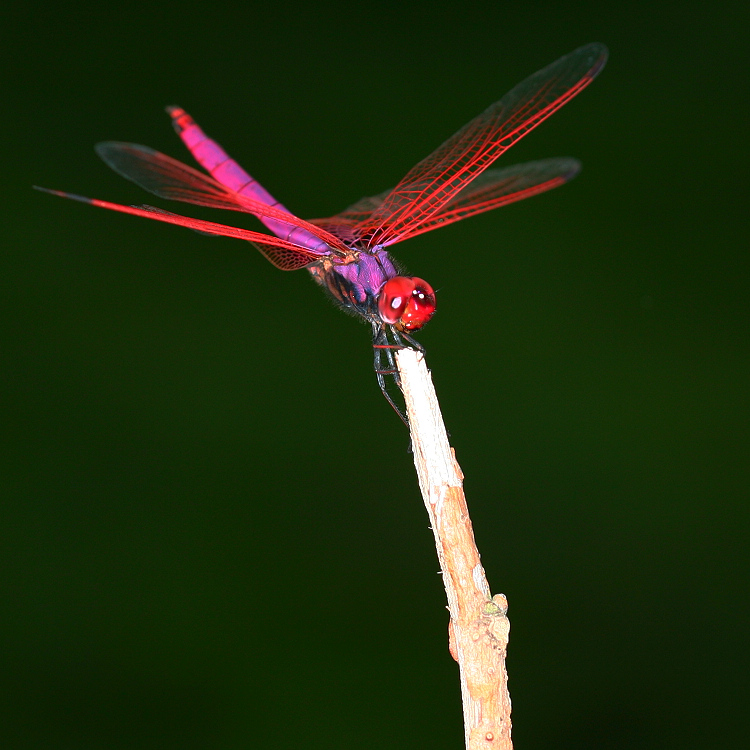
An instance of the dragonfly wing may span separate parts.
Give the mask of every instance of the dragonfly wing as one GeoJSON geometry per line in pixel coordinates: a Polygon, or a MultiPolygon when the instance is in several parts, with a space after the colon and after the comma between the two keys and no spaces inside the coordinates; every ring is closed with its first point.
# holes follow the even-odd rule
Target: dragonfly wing
{"type": "Polygon", "coordinates": [[[456,221],[530,197],[562,185],[574,178],[580,170],[581,166],[578,160],[571,158],[554,158],[545,160],[523,163],[500,169],[491,169],[484,172],[433,215],[410,232],[410,237],[447,225],[456,221]]]}
{"type": "Polygon", "coordinates": [[[357,222],[343,220],[336,217],[328,219],[312,219],[310,222],[324,231],[335,236],[343,242],[352,246],[359,243],[361,239],[361,235],[357,228],[357,222]]]}
{"type": "Polygon", "coordinates": [[[405,239],[450,201],[505,151],[586,87],[604,66],[608,54],[605,46],[595,43],[579,48],[529,77],[461,129],[409,172],[370,217],[361,222],[360,233],[367,237],[368,246],[387,245],[405,239]]]}
{"type": "Polygon", "coordinates": [[[275,233],[283,239],[304,246],[308,246],[307,236],[297,237],[297,233],[306,233],[316,238],[315,246],[307,248],[321,254],[343,254],[349,250],[336,237],[283,210],[239,194],[210,177],[166,155],[142,145],[119,142],[103,142],[96,145],[96,152],[114,171],[155,195],[167,199],[205,206],[249,213],[274,222],[275,233]]]}
{"type": "Polygon", "coordinates": [[[252,242],[267,257],[269,261],[282,270],[296,270],[319,260],[321,255],[306,248],[298,246],[286,240],[261,233],[221,224],[178,215],[150,206],[128,206],[85,197],[70,193],[36,187],[41,191],[111,210],[186,227],[207,234],[232,237],[252,242]]]}
{"type": "Polygon", "coordinates": [[[309,219],[311,223],[334,235],[349,244],[363,244],[363,235],[360,228],[373,213],[382,205],[383,201],[393,190],[389,189],[376,196],[364,197],[340,213],[332,217],[320,219],[309,219]]]}
{"type": "MultiPolygon", "coordinates": [[[[580,162],[572,158],[563,157],[524,163],[500,169],[489,169],[482,173],[431,217],[410,232],[411,237],[474,215],[544,192],[568,182],[577,175],[581,167],[580,162]]],[[[363,198],[336,216],[324,219],[314,219],[310,222],[349,242],[362,241],[359,225],[379,207],[391,191],[387,190],[377,196],[363,198]]]]}

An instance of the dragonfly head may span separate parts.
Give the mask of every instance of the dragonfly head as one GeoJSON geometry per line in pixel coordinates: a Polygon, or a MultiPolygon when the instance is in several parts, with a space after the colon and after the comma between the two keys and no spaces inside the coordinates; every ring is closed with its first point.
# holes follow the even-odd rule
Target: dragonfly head
{"type": "Polygon", "coordinates": [[[429,321],[435,311],[436,305],[434,289],[425,281],[417,277],[394,276],[385,283],[378,294],[378,311],[381,318],[384,322],[394,326],[398,330],[408,332],[419,330],[429,321]]]}

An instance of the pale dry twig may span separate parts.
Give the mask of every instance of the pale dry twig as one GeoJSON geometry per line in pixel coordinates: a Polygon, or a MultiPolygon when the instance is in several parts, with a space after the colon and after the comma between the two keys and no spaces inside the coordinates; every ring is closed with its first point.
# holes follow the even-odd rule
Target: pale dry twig
{"type": "Polygon", "coordinates": [[[511,709],[505,662],[510,626],[507,616],[507,599],[501,594],[492,597],[476,545],[462,485],[463,475],[448,440],[432,381],[422,353],[409,349],[401,349],[396,355],[410,426],[414,458],[421,491],[433,530],[450,612],[450,652],[459,664],[463,705],[466,747],[471,750],[512,750],[510,713],[511,709]]]}

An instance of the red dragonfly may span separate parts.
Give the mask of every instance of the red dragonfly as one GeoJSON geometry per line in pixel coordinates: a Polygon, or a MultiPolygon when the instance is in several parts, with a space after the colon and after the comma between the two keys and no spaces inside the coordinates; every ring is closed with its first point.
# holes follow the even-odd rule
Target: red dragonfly
{"type": "Polygon", "coordinates": [[[436,310],[435,290],[422,278],[400,274],[386,247],[456,221],[552,189],[572,179],[581,168],[577,159],[557,158],[529,162],[500,169],[487,169],[500,155],[586,87],[602,69],[608,56],[606,46],[596,43],[583,46],[525,79],[411,169],[395,188],[362,199],[333,217],[306,221],[294,216],[208,137],[181,108],[168,107],[174,127],[206,174],[142,145],[109,141],[96,145],[96,152],[112,169],[160,198],[248,213],[257,217],[274,235],[181,216],[148,205],[127,206],[53,190],[41,189],[53,194],[113,210],[186,227],[209,234],[234,237],[251,242],[272,264],[285,271],[307,268],[317,283],[345,310],[368,321],[372,326],[375,369],[382,392],[400,416],[405,419],[386,388],[385,375],[391,375],[399,386],[392,350],[407,346],[422,348],[410,335],[426,324],[436,310]]]}

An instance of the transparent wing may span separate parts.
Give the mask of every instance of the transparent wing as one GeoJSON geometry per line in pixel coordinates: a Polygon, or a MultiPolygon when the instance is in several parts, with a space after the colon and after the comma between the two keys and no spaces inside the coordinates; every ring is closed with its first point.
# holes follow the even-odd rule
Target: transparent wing
{"type": "Polygon", "coordinates": [[[252,242],[271,263],[282,270],[296,270],[320,259],[320,254],[282,239],[261,233],[175,214],[149,206],[128,206],[85,197],[70,193],[37,187],[38,190],[103,208],[189,228],[207,234],[232,237],[252,242]]]}
{"type": "MultiPolygon", "coordinates": [[[[514,165],[506,168],[486,170],[435,214],[411,231],[410,237],[441,227],[459,220],[521,200],[557,187],[573,179],[581,169],[579,160],[568,158],[555,158],[514,165]]],[[[340,237],[348,235],[351,242],[357,242],[364,239],[358,235],[358,224],[378,208],[390,191],[363,199],[336,216],[325,219],[316,219],[311,222],[340,237]]]]}
{"type": "Polygon", "coordinates": [[[96,152],[112,169],[149,192],[162,198],[210,207],[239,211],[275,220],[281,225],[280,237],[291,242],[295,241],[295,229],[302,229],[318,238],[320,242],[317,247],[309,248],[319,254],[345,254],[349,251],[338,238],[289,213],[237,193],[214,179],[166,155],[141,145],[121,142],[105,142],[96,145],[96,152]]]}
{"type": "Polygon", "coordinates": [[[505,151],[586,87],[604,66],[608,54],[605,46],[595,43],[584,46],[565,56],[521,82],[506,95],[466,125],[429,156],[415,166],[368,217],[357,222],[356,233],[366,239],[368,247],[389,245],[413,235],[505,151]]]}
{"type": "Polygon", "coordinates": [[[456,221],[530,197],[562,185],[574,178],[580,170],[580,162],[571,158],[560,158],[524,163],[501,169],[485,171],[439,211],[411,231],[410,237],[447,225],[456,221]]]}

